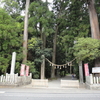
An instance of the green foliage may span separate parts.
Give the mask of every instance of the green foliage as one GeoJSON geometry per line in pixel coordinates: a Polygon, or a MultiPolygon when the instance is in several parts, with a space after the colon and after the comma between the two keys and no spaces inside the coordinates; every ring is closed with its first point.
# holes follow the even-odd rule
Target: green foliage
{"type": "Polygon", "coordinates": [[[100,24],[100,9],[99,4],[100,6],[100,1],[98,0],[95,1],[95,6],[98,17],[99,22],[100,24]]]}
{"type": "Polygon", "coordinates": [[[40,1],[42,0],[38,1],[37,0],[35,1],[30,4],[29,11],[30,16],[29,19],[29,25],[28,29],[29,33],[28,50],[30,54],[28,58],[28,60],[33,61],[34,61],[36,66],[37,66],[36,68],[40,73],[40,67],[42,60],[41,56],[44,55],[46,56],[44,57],[49,57],[51,56],[52,46],[53,45],[48,45],[48,41],[50,40],[51,43],[52,39],[53,38],[49,39],[49,38],[50,34],[51,36],[54,31],[53,28],[54,21],[53,19],[54,15],[53,12],[49,11],[48,7],[46,2],[40,1]]]}
{"type": "Polygon", "coordinates": [[[50,12],[47,6],[45,5],[47,4],[42,1],[34,1],[34,2],[30,4],[29,11],[30,16],[29,21],[29,31],[31,34],[35,34],[37,36],[41,35],[41,32],[40,32],[42,29],[42,33],[43,33],[47,36],[53,32],[53,30],[51,26],[53,26],[49,24],[52,23],[53,23],[53,18],[52,20],[53,14],[51,11],[50,12]]]}
{"type": "Polygon", "coordinates": [[[0,69],[2,73],[5,73],[7,70],[7,68],[9,64],[7,63],[9,63],[9,59],[8,58],[0,57],[0,69]]]}
{"type": "Polygon", "coordinates": [[[30,67],[30,73],[32,73],[32,77],[36,79],[39,78],[39,73],[40,72],[36,71],[36,65],[35,67],[34,62],[28,61],[26,61],[28,62],[24,64],[30,67]]]}
{"type": "MultiPolygon", "coordinates": [[[[20,15],[21,9],[20,4],[16,1],[18,0],[2,0],[2,3],[4,3],[4,7],[3,8],[14,18],[15,18],[20,15]]],[[[20,1],[20,3],[21,3],[21,2],[20,1]]]]}
{"type": "Polygon", "coordinates": [[[55,19],[57,23],[58,27],[58,34],[59,34],[57,43],[60,44],[62,43],[63,46],[60,45],[60,48],[61,46],[64,53],[65,51],[67,58],[68,56],[67,60],[71,60],[72,58],[73,53],[72,49],[74,42],[74,40],[80,37],[87,37],[89,32],[89,19],[87,9],[85,5],[86,2],[82,1],[70,0],[71,1],[62,0],[64,1],[58,0],[54,0],[54,7],[53,7],[55,14],[56,18],[55,16],[56,19],[55,19]]]}
{"type": "Polygon", "coordinates": [[[35,52],[35,58],[33,54],[34,60],[36,63],[41,63],[42,61],[41,55],[45,55],[45,57],[50,57],[51,55],[51,50],[53,49],[49,48],[41,49],[42,45],[42,43],[41,39],[34,37],[30,39],[28,43],[28,49],[33,52],[35,52]]]}
{"type": "Polygon", "coordinates": [[[77,58],[78,61],[82,61],[86,59],[87,57],[88,60],[92,60],[100,56],[100,41],[96,39],[88,38],[79,38],[76,44],[75,44],[73,49],[75,50],[74,53],[74,54],[77,58]]]}
{"type": "MultiPolygon", "coordinates": [[[[52,54],[53,42],[54,35],[57,30],[57,40],[56,59],[56,63],[60,63],[58,64],[64,63],[73,59],[74,55],[80,59],[82,60],[86,59],[85,60],[89,59],[90,60],[94,59],[99,56],[99,42],[95,40],[93,40],[86,38],[81,38],[82,37],[91,37],[89,17],[87,4],[87,0],[53,0],[53,8],[51,12],[48,8],[49,4],[40,0],[30,0],[29,17],[28,38],[28,58],[31,62],[30,63],[34,62],[35,67],[32,67],[33,69],[40,70],[40,64],[42,60],[40,55],[44,55],[50,59],[51,59],[52,54]],[[74,41],[74,40],[78,40],[73,49],[74,41]],[[76,46],[79,44],[80,48],[76,46]],[[83,41],[82,44],[80,41],[83,41]],[[94,45],[92,45],[92,41],[94,45]],[[44,47],[42,46],[45,45],[44,47]]],[[[20,64],[22,61],[22,33],[24,29],[23,30],[24,17],[20,15],[24,8],[25,11],[25,6],[26,0],[3,0],[4,4],[4,9],[6,10],[0,9],[0,69],[2,73],[6,72],[6,71],[10,65],[12,52],[14,51],[17,52],[16,72],[19,72],[20,68],[20,64]],[[8,14],[4,11],[7,10],[8,14]]],[[[95,5],[98,16],[100,23],[100,6],[99,8],[100,3],[99,0],[95,0],[95,5]]],[[[51,73],[49,66],[48,68],[48,73],[51,73]]],[[[76,72],[78,73],[78,68],[76,72]]],[[[38,74],[36,74],[36,78],[38,74]]],[[[48,64],[47,62],[46,65],[48,64]]]]}
{"type": "MultiPolygon", "coordinates": [[[[14,52],[14,51],[18,53],[18,55],[21,51],[21,47],[20,49],[22,42],[21,37],[18,33],[19,31],[19,27],[18,29],[17,24],[14,19],[10,18],[12,17],[8,15],[5,11],[6,10],[0,9],[0,20],[1,18],[0,23],[0,70],[1,68],[3,73],[7,71],[8,66],[11,64],[11,60],[12,52],[14,52]]],[[[17,61],[19,60],[17,56],[17,61]]],[[[21,56],[20,57],[21,59],[21,56]]]]}
{"type": "Polygon", "coordinates": [[[28,41],[28,47],[29,51],[31,49],[35,50],[33,49],[40,48],[42,43],[41,39],[34,37],[32,38],[28,41]]]}

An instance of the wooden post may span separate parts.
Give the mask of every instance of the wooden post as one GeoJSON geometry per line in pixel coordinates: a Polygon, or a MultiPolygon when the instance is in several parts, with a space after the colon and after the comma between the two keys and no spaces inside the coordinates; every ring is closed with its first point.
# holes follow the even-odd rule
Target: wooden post
{"type": "Polygon", "coordinates": [[[45,57],[46,56],[42,55],[42,59],[43,59],[41,66],[41,79],[44,79],[45,77],[45,57]]]}

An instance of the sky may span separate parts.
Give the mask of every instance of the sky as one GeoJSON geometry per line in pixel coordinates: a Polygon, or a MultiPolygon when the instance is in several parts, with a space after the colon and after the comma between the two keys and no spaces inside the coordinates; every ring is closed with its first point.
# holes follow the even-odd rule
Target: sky
{"type": "MultiPolygon", "coordinates": [[[[53,0],[48,0],[48,2],[53,3],[53,0]]],[[[45,2],[47,0],[41,0],[45,2]]],[[[0,0],[1,3],[2,0],[0,0]]]]}
{"type": "MultiPolygon", "coordinates": [[[[47,1],[51,3],[51,5],[49,5],[49,9],[52,10],[52,6],[53,0],[49,0],[47,1]]],[[[2,4],[1,6],[1,1],[3,0],[0,0],[0,7],[4,6],[2,4]]],[[[41,0],[45,2],[47,0],[41,0]]]]}
{"type": "MultiPolygon", "coordinates": [[[[54,1],[52,0],[48,0],[48,2],[52,3],[54,1]]],[[[41,1],[45,1],[47,0],[43,0],[41,1]]]]}
{"type": "MultiPolygon", "coordinates": [[[[52,10],[52,6],[53,0],[48,0],[48,2],[52,3],[49,5],[49,9],[52,10]]],[[[45,2],[47,0],[41,0],[45,2]]]]}

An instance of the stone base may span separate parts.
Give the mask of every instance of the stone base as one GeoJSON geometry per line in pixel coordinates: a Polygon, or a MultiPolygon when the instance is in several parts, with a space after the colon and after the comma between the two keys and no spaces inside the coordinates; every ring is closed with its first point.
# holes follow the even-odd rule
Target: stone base
{"type": "Polygon", "coordinates": [[[100,84],[91,84],[93,85],[86,83],[86,88],[93,90],[91,89],[96,90],[100,90],[100,84]]]}
{"type": "Polygon", "coordinates": [[[18,87],[18,85],[17,84],[13,85],[2,85],[4,84],[0,85],[0,88],[11,88],[18,87]]]}
{"type": "Polygon", "coordinates": [[[48,87],[48,79],[32,79],[32,84],[31,82],[32,86],[33,87],[48,87]]]}
{"type": "Polygon", "coordinates": [[[79,81],[77,80],[61,80],[61,87],[67,87],[74,88],[72,87],[79,88],[79,81]]]}

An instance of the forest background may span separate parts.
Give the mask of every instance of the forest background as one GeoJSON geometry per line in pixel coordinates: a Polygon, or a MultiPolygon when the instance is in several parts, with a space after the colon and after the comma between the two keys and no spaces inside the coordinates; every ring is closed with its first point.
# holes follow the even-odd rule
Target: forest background
{"type": "MultiPolygon", "coordinates": [[[[88,8],[89,2],[94,1],[94,0],[53,0],[52,10],[49,9],[49,4],[50,6],[49,0],[47,0],[44,2],[41,0],[30,0],[29,10],[28,27],[28,47],[27,60],[26,64],[30,66],[30,72],[32,72],[33,76],[33,78],[40,78],[40,72],[41,68],[42,58],[41,56],[43,55],[50,60],[50,61],[59,65],[69,62],[75,58],[77,59],[72,63],[72,68],[71,73],[75,73],[78,76],[79,71],[78,66],[79,61],[83,61],[83,63],[89,63],[90,72],[91,72],[91,68],[95,66],[94,59],[100,57],[100,43],[98,39],[92,39],[91,27],[90,22],[89,12],[88,8]]],[[[24,59],[25,55],[23,55],[23,44],[24,22],[24,16],[22,16],[22,12],[25,12],[25,7],[26,1],[24,0],[2,0],[1,4],[4,6],[0,8],[0,74],[3,74],[11,72],[10,71],[12,52],[16,52],[17,54],[16,63],[16,67],[15,71],[16,73],[20,73],[20,67],[23,62],[23,57],[24,59]]],[[[45,77],[47,78],[54,77],[52,74],[53,67],[46,61],[45,73],[45,77]]],[[[98,19],[98,23],[100,23],[100,2],[99,0],[95,0],[94,4],[96,11],[98,19]]],[[[60,75],[62,71],[66,71],[66,73],[70,73],[70,68],[71,67],[67,66],[67,69],[63,68],[60,69],[60,75]]]]}

